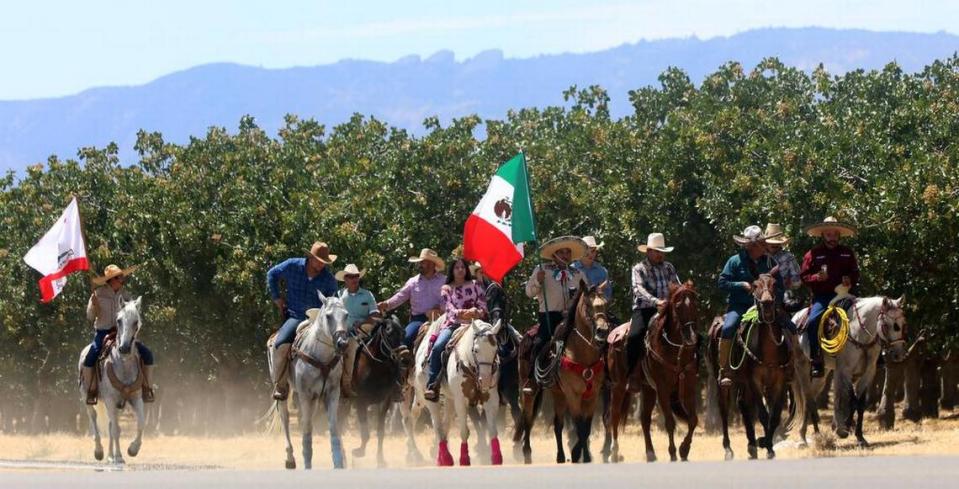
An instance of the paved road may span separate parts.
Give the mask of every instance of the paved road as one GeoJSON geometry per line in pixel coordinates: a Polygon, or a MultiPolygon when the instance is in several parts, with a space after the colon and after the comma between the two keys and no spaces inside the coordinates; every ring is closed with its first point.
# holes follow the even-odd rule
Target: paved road
{"type": "Polygon", "coordinates": [[[22,468],[12,471],[0,471],[0,488],[93,488],[154,489],[174,487],[207,488],[233,488],[298,487],[420,489],[515,488],[535,487],[539,489],[674,488],[734,488],[751,487],[777,489],[812,487],[819,489],[863,489],[954,488],[959,486],[959,457],[887,457],[876,456],[770,461],[707,462],[570,466],[539,466],[479,467],[464,469],[413,469],[290,471],[176,470],[155,466],[159,470],[94,471],[89,468],[61,468],[56,471],[22,468]]]}

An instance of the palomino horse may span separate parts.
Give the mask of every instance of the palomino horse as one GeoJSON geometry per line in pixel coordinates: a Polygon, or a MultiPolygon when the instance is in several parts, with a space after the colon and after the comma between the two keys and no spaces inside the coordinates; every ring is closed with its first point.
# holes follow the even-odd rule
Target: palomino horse
{"type": "MultiPolygon", "coordinates": [[[[591,431],[593,416],[605,375],[604,359],[602,354],[609,328],[606,310],[607,302],[604,291],[606,283],[591,288],[582,281],[566,315],[566,321],[571,324],[564,347],[553,360],[554,364],[558,361],[558,369],[547,375],[556,375],[556,382],[551,388],[554,407],[553,424],[557,447],[556,463],[566,463],[566,456],[562,440],[565,418],[568,411],[574,424],[576,441],[571,450],[573,463],[589,463],[592,459],[589,449],[589,438],[591,431]]],[[[532,462],[530,440],[530,435],[540,402],[542,391],[523,395],[523,416],[521,425],[516,435],[522,436],[524,461],[528,464],[532,462]]],[[[542,370],[538,364],[542,358],[534,360],[538,377],[542,377],[542,370]]]]}
{"type": "MultiPolygon", "coordinates": [[[[863,416],[867,403],[867,396],[875,376],[879,357],[884,351],[888,362],[901,362],[906,356],[905,341],[907,326],[902,297],[894,300],[883,296],[854,299],[849,314],[849,328],[847,344],[835,357],[824,353],[825,369],[823,378],[809,379],[809,347],[805,334],[800,339],[804,355],[799,355],[796,372],[802,385],[808,387],[807,398],[811,404],[810,414],[814,422],[814,430],[818,432],[815,401],[824,387],[828,371],[834,371],[834,428],[839,438],[847,438],[853,419],[853,413],[857,414],[855,433],[859,446],[864,447],[869,446],[862,433],[863,416]]],[[[793,320],[797,325],[805,323],[809,309],[804,309],[793,315],[793,320]]],[[[800,436],[805,444],[808,419],[804,418],[800,436]]]]}
{"type": "MultiPolygon", "coordinates": [[[[674,434],[677,417],[687,422],[687,432],[678,451],[683,461],[687,460],[694,431],[697,425],[696,400],[699,394],[698,386],[699,344],[696,326],[698,319],[698,295],[691,281],[687,281],[683,286],[672,284],[669,289],[669,298],[663,310],[652,318],[645,341],[647,353],[637,369],[626,375],[626,357],[622,341],[615,345],[611,344],[607,354],[611,390],[606,427],[610,440],[609,461],[620,462],[618,438],[619,428],[629,403],[627,391],[641,392],[640,419],[643,428],[647,461],[655,461],[656,457],[651,438],[651,413],[657,402],[664,419],[669,441],[670,461],[677,461],[674,434]]],[[[619,328],[629,327],[628,322],[619,328]]]]}
{"type": "MultiPolygon", "coordinates": [[[[290,363],[292,383],[299,401],[299,423],[302,434],[302,451],[305,469],[312,469],[312,420],[316,401],[323,398],[328,418],[332,456],[334,468],[343,468],[345,462],[337,421],[342,369],[342,353],[334,339],[334,333],[344,334],[348,313],[341,300],[334,296],[326,297],[319,293],[324,307],[308,310],[305,328],[298,332],[292,350],[292,358],[290,363]]],[[[296,467],[290,435],[288,405],[286,401],[276,401],[274,413],[278,412],[282,423],[286,440],[286,468],[291,469],[296,467]]],[[[271,378],[276,378],[272,361],[272,352],[269,352],[271,378]]],[[[272,337],[268,343],[269,351],[272,347],[272,337]]]]}
{"type": "MultiPolygon", "coordinates": [[[[503,324],[500,320],[494,325],[475,319],[456,338],[447,363],[445,373],[440,379],[440,402],[430,402],[425,399],[426,384],[428,379],[428,357],[431,346],[428,340],[422,341],[417,348],[414,375],[412,379],[414,394],[412,412],[417,414],[424,404],[429,411],[435,435],[438,466],[453,466],[453,459],[448,447],[448,430],[455,416],[460,428],[461,442],[459,464],[466,467],[471,464],[468,445],[469,431],[468,423],[469,419],[468,410],[470,406],[482,405],[486,420],[486,430],[490,437],[490,460],[495,466],[503,463],[498,437],[497,422],[499,407],[499,395],[496,387],[499,374],[498,345],[497,336],[503,324]]],[[[407,416],[407,431],[412,449],[416,450],[415,443],[412,439],[415,416],[407,416]]],[[[427,339],[444,323],[445,315],[431,324],[427,334],[427,339]]]]}
{"type": "Polygon", "coordinates": [[[353,457],[364,457],[367,444],[370,437],[368,418],[369,406],[376,406],[377,440],[377,464],[383,468],[386,464],[383,452],[384,431],[386,415],[393,402],[394,394],[401,389],[400,382],[404,371],[412,365],[412,359],[409,351],[403,344],[403,327],[394,315],[377,322],[369,338],[357,339],[360,343],[354,373],[357,395],[355,402],[361,437],[361,446],[353,450],[353,457]]]}
{"type": "MultiPolygon", "coordinates": [[[[106,352],[98,368],[99,394],[104,403],[108,418],[109,438],[109,450],[108,459],[111,463],[124,464],[119,438],[120,434],[119,413],[128,402],[132,408],[137,420],[137,435],[126,451],[133,458],[137,455],[141,447],[145,416],[143,402],[140,394],[144,380],[140,358],[134,343],[141,326],[141,296],[135,300],[123,303],[117,315],[117,328],[116,339],[106,352]]],[[[91,430],[95,443],[94,457],[98,460],[103,459],[103,450],[97,420],[97,414],[94,405],[86,405],[91,430]]],[[[90,346],[81,351],[78,369],[82,367],[82,363],[90,346]]],[[[80,390],[82,398],[86,398],[87,387],[80,381],[80,390]]]]}
{"type": "MultiPolygon", "coordinates": [[[[737,333],[736,340],[743,354],[738,361],[732,353],[730,363],[735,363],[733,379],[738,385],[738,401],[748,442],[747,448],[750,460],[757,458],[758,453],[754,422],[758,418],[765,434],[757,445],[765,448],[769,459],[775,458],[774,437],[780,425],[787,390],[792,384],[793,364],[792,343],[788,332],[784,331],[785,314],[776,302],[776,281],[772,274],[763,274],[753,283],[752,290],[757,316],[745,329],[745,338],[737,333]]],[[[728,433],[728,419],[732,393],[729,387],[719,389],[719,406],[723,432],[723,444],[726,460],[732,460],[734,456],[728,433]]],[[[710,330],[716,338],[711,338],[709,356],[714,372],[718,370],[718,339],[723,317],[717,317],[710,330]]],[[[787,430],[795,417],[805,415],[805,396],[801,389],[793,388],[793,408],[786,423],[787,430]]],[[[714,377],[709,380],[718,383],[718,378],[714,377]]]]}

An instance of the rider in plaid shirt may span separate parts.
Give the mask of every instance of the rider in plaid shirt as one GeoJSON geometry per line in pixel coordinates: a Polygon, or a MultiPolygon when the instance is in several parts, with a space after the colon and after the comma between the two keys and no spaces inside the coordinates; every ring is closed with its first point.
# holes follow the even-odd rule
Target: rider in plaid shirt
{"type": "Polygon", "coordinates": [[[632,371],[637,362],[645,353],[645,335],[650,320],[657,311],[657,307],[668,299],[669,289],[670,284],[679,284],[680,280],[673,265],[665,260],[665,254],[672,251],[674,247],[666,247],[663,235],[659,233],[653,233],[648,236],[647,243],[638,247],[639,251],[647,255],[645,259],[632,268],[632,290],[634,297],[634,303],[631,324],[626,346],[628,371],[632,371]]]}

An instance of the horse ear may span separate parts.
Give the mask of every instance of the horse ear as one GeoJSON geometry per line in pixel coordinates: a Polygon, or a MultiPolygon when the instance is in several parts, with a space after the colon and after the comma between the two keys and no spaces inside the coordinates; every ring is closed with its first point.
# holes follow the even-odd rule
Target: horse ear
{"type": "Polygon", "coordinates": [[[694,283],[692,279],[687,279],[687,280],[684,285],[688,288],[692,289],[693,287],[694,289],[694,283]]]}
{"type": "Polygon", "coordinates": [[[327,300],[327,297],[319,290],[317,290],[317,293],[319,298],[321,302],[325,304],[327,300]]]}
{"type": "Polygon", "coordinates": [[[905,295],[903,294],[897,299],[893,301],[892,301],[896,308],[901,309],[905,299],[905,295]]]}
{"type": "Polygon", "coordinates": [[[579,291],[584,294],[588,292],[589,287],[588,283],[584,280],[581,279],[579,283],[579,291]]]}
{"type": "Polygon", "coordinates": [[[476,334],[480,332],[480,328],[477,325],[478,320],[474,319],[473,319],[470,324],[473,333],[476,334]]]}
{"type": "Polygon", "coordinates": [[[492,329],[491,333],[495,335],[499,332],[502,326],[502,319],[497,319],[492,329]]]}
{"type": "Polygon", "coordinates": [[[141,295],[134,301],[137,310],[141,310],[142,302],[142,295],[141,295]]]}
{"type": "Polygon", "coordinates": [[[602,294],[605,294],[605,292],[609,284],[609,280],[605,280],[597,287],[597,291],[602,294]]]}

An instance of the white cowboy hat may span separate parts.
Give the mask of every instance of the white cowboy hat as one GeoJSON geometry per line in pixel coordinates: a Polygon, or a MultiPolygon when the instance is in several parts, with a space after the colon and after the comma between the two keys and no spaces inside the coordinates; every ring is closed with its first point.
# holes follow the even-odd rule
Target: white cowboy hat
{"type": "Polygon", "coordinates": [[[331,264],[336,261],[338,255],[330,254],[329,246],[324,242],[316,241],[310,248],[309,255],[326,264],[331,264]]]}
{"type": "Polygon", "coordinates": [[[103,285],[111,279],[120,276],[125,278],[131,275],[139,266],[132,266],[123,270],[118,266],[114,264],[111,264],[105,267],[103,276],[95,277],[92,279],[92,283],[97,286],[103,285]]]}
{"type": "Polygon", "coordinates": [[[438,255],[434,250],[427,248],[423,248],[418,257],[411,257],[407,260],[412,263],[418,263],[424,261],[424,260],[433,262],[437,268],[441,270],[445,268],[445,262],[438,255]]]}
{"type": "Polygon", "coordinates": [[[775,223],[768,223],[763,234],[766,236],[766,242],[770,244],[779,245],[784,245],[789,242],[789,238],[785,236],[781,224],[775,223]]]}
{"type": "Polygon", "coordinates": [[[664,235],[661,233],[650,233],[647,238],[647,242],[638,246],[638,250],[643,253],[647,253],[649,249],[665,253],[673,252],[674,247],[666,247],[664,235]]]}
{"type": "Polygon", "coordinates": [[[474,275],[483,268],[481,263],[477,261],[473,262],[469,265],[469,267],[470,273],[474,275]]]}
{"type": "Polygon", "coordinates": [[[758,243],[764,243],[766,238],[761,228],[752,224],[743,230],[742,235],[734,235],[733,240],[741,246],[745,246],[749,244],[758,243]]]}
{"type": "Polygon", "coordinates": [[[849,237],[853,236],[858,232],[854,226],[839,221],[834,217],[830,216],[825,218],[823,222],[811,225],[806,227],[805,231],[809,236],[816,237],[821,237],[823,232],[830,229],[837,230],[842,237],[849,237]]]}
{"type": "Polygon", "coordinates": [[[365,274],[367,270],[361,270],[354,264],[350,263],[342,270],[337,272],[335,275],[336,280],[341,281],[345,281],[345,277],[348,275],[358,275],[361,279],[365,274]]]}
{"type": "Polygon", "coordinates": [[[585,256],[588,250],[588,245],[583,239],[573,236],[564,236],[549,240],[542,245],[539,250],[541,257],[548,260],[552,260],[555,253],[562,249],[571,249],[571,261],[575,261],[580,259],[585,256]]]}
{"type": "Polygon", "coordinates": [[[598,244],[594,236],[586,236],[581,239],[586,243],[588,248],[593,249],[601,249],[604,245],[603,241],[598,244]]]}

